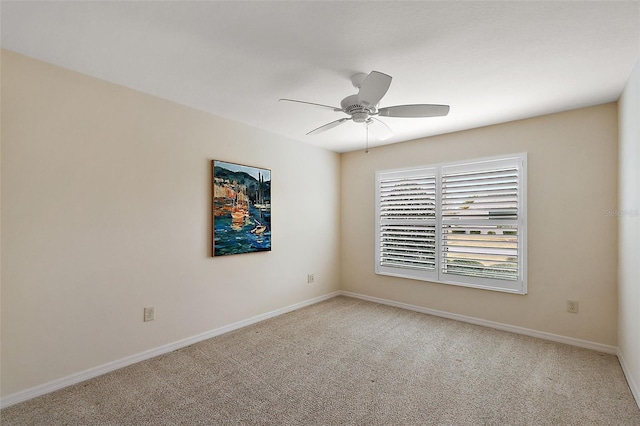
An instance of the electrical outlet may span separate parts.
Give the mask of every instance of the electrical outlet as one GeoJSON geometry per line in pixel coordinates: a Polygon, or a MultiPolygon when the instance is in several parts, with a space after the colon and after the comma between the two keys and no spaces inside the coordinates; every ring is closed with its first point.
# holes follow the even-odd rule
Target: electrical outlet
{"type": "Polygon", "coordinates": [[[312,273],[308,274],[307,282],[309,283],[313,283],[315,279],[314,275],[315,274],[312,273]]]}
{"type": "Polygon", "coordinates": [[[144,322],[146,322],[151,321],[155,319],[154,308],[153,306],[149,307],[145,307],[144,310],[144,322]]]}
{"type": "Polygon", "coordinates": [[[571,300],[567,300],[567,312],[572,313],[578,313],[578,301],[571,300]]]}

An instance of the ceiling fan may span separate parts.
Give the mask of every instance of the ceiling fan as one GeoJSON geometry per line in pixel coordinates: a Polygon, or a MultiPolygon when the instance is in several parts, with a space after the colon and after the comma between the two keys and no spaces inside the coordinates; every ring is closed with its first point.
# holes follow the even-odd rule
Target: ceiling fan
{"type": "Polygon", "coordinates": [[[375,70],[368,74],[362,73],[355,74],[351,79],[353,86],[359,89],[358,93],[346,97],[341,101],[340,108],[327,105],[291,99],[279,99],[283,101],[301,103],[345,113],[350,116],[330,122],[310,131],[306,135],[314,135],[328,130],[348,121],[366,124],[368,129],[368,125],[376,122],[382,124],[390,137],[391,129],[382,121],[375,117],[398,117],[413,118],[446,116],[451,108],[447,105],[423,104],[402,105],[378,108],[378,104],[387,92],[390,86],[393,77],[375,70]]]}

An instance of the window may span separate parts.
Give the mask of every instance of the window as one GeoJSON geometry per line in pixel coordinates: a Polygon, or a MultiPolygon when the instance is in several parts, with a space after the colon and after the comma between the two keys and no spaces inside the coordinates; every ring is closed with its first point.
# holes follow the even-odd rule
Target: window
{"type": "Polygon", "coordinates": [[[526,153],[510,156],[396,170],[380,171],[376,173],[376,273],[380,274],[516,293],[526,294],[526,153]]]}

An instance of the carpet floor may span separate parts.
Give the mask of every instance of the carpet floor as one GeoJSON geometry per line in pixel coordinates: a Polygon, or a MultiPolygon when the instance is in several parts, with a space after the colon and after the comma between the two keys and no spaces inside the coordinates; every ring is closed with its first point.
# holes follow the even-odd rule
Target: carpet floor
{"type": "Polygon", "coordinates": [[[4,409],[0,413],[1,425],[221,425],[244,424],[308,425],[640,425],[640,414],[616,356],[345,297],[337,297],[116,371],[4,409]]]}

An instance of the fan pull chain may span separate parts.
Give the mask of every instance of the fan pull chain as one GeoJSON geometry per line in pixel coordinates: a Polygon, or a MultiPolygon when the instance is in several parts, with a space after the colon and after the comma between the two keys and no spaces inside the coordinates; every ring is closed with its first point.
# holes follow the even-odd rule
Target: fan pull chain
{"type": "Polygon", "coordinates": [[[366,146],[365,153],[368,154],[369,152],[369,122],[367,122],[365,123],[366,129],[366,146]]]}

